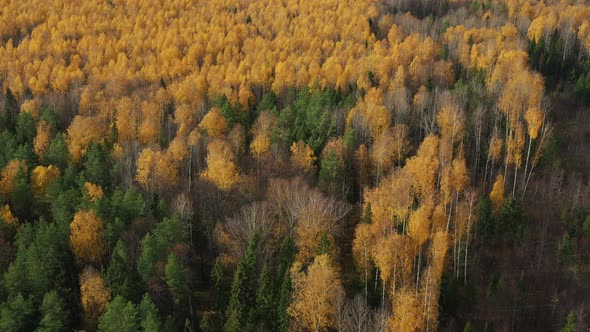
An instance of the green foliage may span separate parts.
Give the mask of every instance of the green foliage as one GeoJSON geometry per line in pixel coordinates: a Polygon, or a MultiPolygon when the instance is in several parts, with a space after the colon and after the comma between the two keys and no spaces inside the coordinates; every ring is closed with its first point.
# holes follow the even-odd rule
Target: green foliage
{"type": "Polygon", "coordinates": [[[317,250],[317,255],[327,254],[330,255],[332,254],[332,246],[329,238],[327,233],[323,233],[320,239],[317,250]]]}
{"type": "Polygon", "coordinates": [[[101,186],[104,190],[108,191],[112,182],[112,174],[111,174],[113,167],[109,157],[109,152],[104,145],[93,142],[89,146],[85,155],[83,164],[84,168],[80,173],[81,185],[85,182],[90,182],[101,186]]]}
{"type": "Polygon", "coordinates": [[[188,276],[185,269],[181,264],[178,258],[175,254],[171,253],[168,257],[167,263],[165,267],[165,279],[166,283],[172,294],[174,301],[175,305],[185,304],[186,297],[190,295],[188,285],[188,276]]]}
{"type": "Polygon", "coordinates": [[[217,311],[223,311],[227,304],[227,282],[222,266],[217,259],[211,273],[211,284],[212,282],[211,299],[212,303],[211,308],[217,311]]]}
{"type": "Polygon", "coordinates": [[[569,312],[569,313],[566,320],[566,324],[564,326],[560,331],[561,332],[576,332],[577,330],[577,320],[575,312],[573,310],[569,312]]]}
{"type": "Polygon", "coordinates": [[[372,222],[372,212],[371,205],[369,202],[365,208],[361,217],[360,223],[371,224],[372,222]]]}
{"type": "Polygon", "coordinates": [[[8,131],[3,131],[5,132],[0,133],[0,167],[2,168],[12,159],[17,146],[16,139],[12,133],[8,131]]]}
{"type": "Polygon", "coordinates": [[[63,171],[67,168],[69,156],[64,133],[59,133],[52,139],[43,157],[43,165],[53,165],[57,167],[63,171]]]}
{"type": "Polygon", "coordinates": [[[56,291],[50,291],[44,296],[40,311],[41,311],[41,319],[37,332],[57,332],[67,330],[69,318],[69,313],[65,303],[56,291]]]}
{"type": "Polygon", "coordinates": [[[271,327],[274,320],[274,308],[275,302],[272,276],[269,270],[265,264],[259,279],[259,284],[256,295],[256,323],[260,324],[266,327],[271,327]]]}
{"type": "Polygon", "coordinates": [[[287,271],[284,275],[280,290],[277,308],[277,312],[275,324],[275,330],[278,331],[283,332],[287,331],[289,326],[291,317],[288,312],[288,309],[291,302],[292,293],[292,289],[291,276],[287,271]]]}
{"type": "Polygon", "coordinates": [[[106,272],[106,279],[112,292],[113,296],[121,296],[125,298],[134,300],[138,299],[141,293],[140,281],[133,267],[133,263],[128,253],[128,251],[124,243],[120,240],[118,240],[112,254],[109,266],[106,272]]]}
{"type": "Polygon", "coordinates": [[[564,233],[562,239],[559,243],[558,248],[558,255],[559,261],[561,265],[568,265],[572,262],[573,258],[573,246],[572,241],[570,236],[568,232],[564,233]]]}
{"type": "Polygon", "coordinates": [[[8,332],[15,332],[31,330],[32,318],[34,311],[33,306],[30,299],[25,299],[21,293],[11,297],[4,303],[0,306],[0,330],[8,332]]]}
{"type": "Polygon", "coordinates": [[[483,238],[485,240],[491,239],[495,235],[496,231],[496,223],[493,216],[492,204],[488,196],[485,196],[479,201],[478,206],[478,220],[477,224],[478,232],[483,238]]]}
{"type": "Polygon", "coordinates": [[[32,190],[29,181],[28,174],[21,168],[18,172],[16,176],[15,183],[15,187],[12,193],[12,201],[15,214],[20,220],[32,220],[34,211],[32,208],[34,204],[34,198],[32,190]]]}
{"type": "Polygon", "coordinates": [[[30,113],[26,112],[20,112],[17,118],[16,133],[16,140],[18,145],[27,143],[31,144],[36,136],[36,125],[34,117],[30,113]]]}
{"type": "Polygon", "coordinates": [[[501,208],[499,213],[498,220],[498,224],[499,230],[504,234],[508,234],[516,241],[521,240],[523,236],[525,227],[523,213],[522,203],[520,199],[516,198],[508,198],[501,208]]]}
{"type": "Polygon", "coordinates": [[[146,283],[152,275],[153,268],[157,262],[165,258],[167,248],[171,248],[174,244],[185,241],[186,235],[182,222],[175,218],[166,218],[160,223],[156,224],[153,230],[142,239],[141,244],[141,254],[139,258],[137,270],[146,283]]]}
{"type": "Polygon", "coordinates": [[[255,301],[254,286],[256,270],[256,254],[258,243],[258,236],[254,235],[250,241],[246,252],[239,263],[235,272],[230,294],[231,294],[227,311],[228,320],[224,326],[224,330],[228,332],[239,331],[246,323],[250,309],[254,307],[255,301]]]}
{"type": "Polygon", "coordinates": [[[320,181],[324,181],[328,183],[332,184],[336,183],[339,179],[342,172],[339,163],[337,156],[333,150],[329,150],[322,160],[320,170],[319,177],[320,181]]]}
{"type": "Polygon", "coordinates": [[[143,331],[148,332],[159,332],[161,324],[160,317],[158,311],[156,307],[147,293],[143,297],[143,298],[139,306],[139,315],[141,323],[141,327],[143,331]]]}
{"type": "Polygon", "coordinates": [[[99,321],[99,330],[106,332],[134,332],[139,330],[139,314],[137,309],[133,303],[129,301],[127,302],[122,296],[117,296],[107,305],[107,310],[101,317],[99,321]]]}

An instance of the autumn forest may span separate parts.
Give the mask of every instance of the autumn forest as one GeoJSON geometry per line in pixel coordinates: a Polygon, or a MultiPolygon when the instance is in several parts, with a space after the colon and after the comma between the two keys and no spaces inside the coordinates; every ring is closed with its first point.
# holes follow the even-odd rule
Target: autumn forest
{"type": "Polygon", "coordinates": [[[590,327],[590,149],[590,4],[583,0],[321,0],[208,0],[0,0],[0,331],[345,331],[583,331],[590,327]]]}

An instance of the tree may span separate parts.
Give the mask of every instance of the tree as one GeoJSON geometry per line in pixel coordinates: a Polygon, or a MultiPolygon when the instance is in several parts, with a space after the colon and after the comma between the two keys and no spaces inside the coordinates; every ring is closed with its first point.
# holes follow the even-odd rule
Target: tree
{"type": "Polygon", "coordinates": [[[60,169],[64,171],[68,164],[68,149],[66,143],[65,135],[63,133],[59,133],[52,139],[47,149],[43,155],[43,161],[45,165],[54,165],[60,169]]]}
{"type": "Polygon", "coordinates": [[[52,125],[43,120],[38,123],[37,128],[37,133],[33,141],[33,145],[35,154],[42,160],[45,153],[50,144],[51,138],[52,125]]]}
{"type": "Polygon", "coordinates": [[[42,332],[54,332],[66,330],[68,326],[69,317],[69,313],[65,303],[55,290],[45,294],[41,307],[41,312],[42,318],[39,324],[37,331],[42,332]]]}
{"type": "Polygon", "coordinates": [[[577,331],[577,321],[575,312],[573,310],[569,312],[569,313],[566,320],[566,323],[560,331],[561,332],[573,332],[577,331]]]}
{"type": "Polygon", "coordinates": [[[224,135],[228,131],[226,120],[221,113],[220,108],[212,108],[203,118],[199,124],[199,128],[203,129],[207,135],[213,138],[218,138],[224,135]]]}
{"type": "Polygon", "coordinates": [[[422,308],[414,290],[405,288],[398,291],[394,300],[394,311],[393,315],[389,320],[388,331],[420,331],[423,327],[422,308]]]}
{"type": "Polygon", "coordinates": [[[99,318],[106,309],[110,299],[111,293],[102,277],[95,269],[90,266],[87,266],[80,275],[80,290],[84,324],[89,329],[94,330],[99,318]]]}
{"type": "Polygon", "coordinates": [[[186,310],[186,306],[191,304],[190,297],[191,296],[188,281],[188,277],[187,272],[181,264],[179,259],[174,253],[170,253],[165,268],[165,274],[164,279],[173,297],[175,308],[175,314],[180,315],[176,318],[178,322],[184,321],[186,310]]]}
{"type": "Polygon", "coordinates": [[[212,289],[211,293],[212,303],[211,308],[217,311],[223,311],[227,304],[227,282],[224,273],[223,269],[218,258],[211,272],[211,277],[212,289]]]}
{"type": "Polygon", "coordinates": [[[31,325],[34,312],[34,309],[30,299],[26,299],[20,293],[9,298],[0,308],[0,329],[9,332],[14,332],[30,330],[32,327],[31,325]]]}
{"type": "Polygon", "coordinates": [[[91,142],[99,142],[104,138],[103,136],[106,131],[106,123],[100,116],[88,117],[77,115],[73,120],[67,131],[68,135],[67,146],[71,159],[74,164],[77,164],[86,153],[86,151],[91,142]]]}
{"type": "Polygon", "coordinates": [[[207,169],[202,174],[203,177],[218,186],[221,190],[228,191],[239,181],[240,177],[235,160],[235,154],[230,144],[223,140],[217,139],[208,144],[207,149],[207,158],[206,156],[207,169]]]}
{"type": "Polygon", "coordinates": [[[270,272],[266,265],[265,265],[259,278],[258,283],[258,288],[256,294],[256,322],[265,327],[270,328],[274,321],[274,312],[275,307],[273,283],[272,277],[270,272]]]}
{"type": "Polygon", "coordinates": [[[490,199],[492,203],[493,209],[495,213],[498,213],[503,205],[505,200],[504,193],[504,176],[500,173],[496,178],[491,192],[490,193],[490,199]]]}
{"type": "Polygon", "coordinates": [[[296,265],[292,268],[294,289],[293,302],[289,308],[289,312],[293,317],[297,319],[308,329],[312,331],[319,331],[334,326],[335,320],[336,307],[338,302],[344,295],[344,291],[341,283],[339,274],[333,265],[330,258],[327,254],[323,254],[316,257],[312,265],[308,268],[307,273],[300,271],[301,265],[296,265]]]}
{"type": "Polygon", "coordinates": [[[119,239],[114,248],[109,265],[106,272],[106,277],[109,287],[112,291],[113,296],[120,296],[127,299],[137,299],[138,297],[139,281],[134,268],[133,263],[128,253],[128,250],[124,243],[119,239]]]}
{"type": "Polygon", "coordinates": [[[291,162],[295,167],[307,172],[314,168],[314,163],[316,159],[315,155],[312,149],[306,144],[302,141],[298,141],[293,143],[290,148],[291,154],[291,162]]]}
{"type": "Polygon", "coordinates": [[[105,244],[104,237],[104,225],[101,219],[97,217],[95,213],[91,211],[79,211],[74,216],[74,218],[70,225],[71,234],[70,237],[70,245],[76,259],[77,263],[81,265],[90,264],[100,265],[102,262],[105,244]]]}
{"type": "Polygon", "coordinates": [[[108,305],[104,314],[100,317],[99,324],[99,330],[107,332],[134,332],[139,330],[139,321],[138,323],[139,316],[138,311],[134,304],[130,301],[126,302],[124,298],[120,296],[116,296],[108,305]]]}
{"type": "Polygon", "coordinates": [[[31,188],[36,198],[41,198],[45,196],[45,188],[54,180],[61,174],[60,170],[52,165],[48,166],[49,167],[39,166],[35,167],[31,173],[31,188]]]}
{"type": "Polygon", "coordinates": [[[160,331],[161,322],[160,320],[160,316],[156,307],[152,301],[147,293],[145,293],[139,307],[139,312],[140,324],[143,331],[148,332],[156,332],[160,331]]]}
{"type": "Polygon", "coordinates": [[[16,180],[18,173],[22,170],[25,174],[28,169],[24,161],[20,160],[11,160],[7,164],[2,171],[0,182],[0,194],[5,195],[5,196],[11,193],[15,190],[16,184],[16,180]]]}
{"type": "Polygon", "coordinates": [[[241,327],[246,326],[246,320],[251,308],[255,307],[255,296],[253,284],[256,271],[256,252],[258,244],[258,236],[255,234],[252,238],[247,249],[234,274],[234,277],[230,293],[231,295],[226,315],[228,317],[223,329],[228,332],[235,331],[240,331],[241,327]]]}

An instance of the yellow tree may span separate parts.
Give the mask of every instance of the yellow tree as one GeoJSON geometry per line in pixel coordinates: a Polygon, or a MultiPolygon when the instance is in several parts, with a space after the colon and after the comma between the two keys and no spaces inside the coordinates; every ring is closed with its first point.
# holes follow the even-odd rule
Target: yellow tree
{"type": "Polygon", "coordinates": [[[504,180],[504,176],[500,173],[496,178],[495,182],[494,182],[492,190],[489,195],[491,200],[494,212],[498,213],[505,200],[504,180]]]}
{"type": "Polygon", "coordinates": [[[393,300],[393,315],[389,318],[388,325],[388,331],[394,332],[401,331],[420,331],[423,327],[423,314],[419,299],[414,291],[408,288],[403,288],[398,292],[393,300]]]}
{"type": "Polygon", "coordinates": [[[154,190],[154,172],[155,162],[158,156],[158,153],[150,148],[145,148],[139,154],[137,162],[137,166],[136,179],[140,184],[146,191],[150,192],[154,190]]]}
{"type": "Polygon", "coordinates": [[[42,198],[45,194],[45,188],[56,178],[60,175],[60,170],[56,167],[52,165],[47,167],[41,166],[37,166],[31,173],[31,187],[36,198],[42,198]]]}
{"type": "Polygon", "coordinates": [[[84,185],[85,193],[92,202],[95,202],[100,199],[103,198],[104,194],[103,190],[102,190],[101,186],[88,182],[87,181],[84,185]]]}
{"type": "Polygon", "coordinates": [[[74,216],[73,220],[70,225],[70,245],[78,265],[93,264],[97,266],[101,264],[104,252],[105,246],[103,235],[104,229],[104,225],[101,219],[97,217],[93,211],[78,211],[74,216]]]}
{"type": "Polygon", "coordinates": [[[206,156],[207,169],[203,172],[202,176],[216,185],[221,189],[225,191],[229,190],[239,181],[240,177],[235,160],[235,155],[230,143],[220,139],[215,139],[207,145],[207,158],[206,156]]]}
{"type": "Polygon", "coordinates": [[[206,132],[208,136],[216,138],[224,135],[227,131],[227,124],[225,119],[222,115],[220,110],[217,108],[212,108],[203,118],[199,124],[199,128],[202,128],[206,132]]]}
{"type": "Polygon", "coordinates": [[[0,194],[7,195],[11,193],[15,188],[16,185],[15,180],[19,170],[21,170],[26,173],[27,167],[24,161],[15,159],[10,161],[9,161],[2,171],[0,182],[0,194]]]}
{"type": "Polygon", "coordinates": [[[80,275],[80,287],[81,303],[83,311],[83,315],[85,326],[90,330],[95,330],[99,318],[105,311],[111,297],[111,293],[105,281],[100,274],[92,266],[87,266],[80,275]]]}
{"type": "Polygon", "coordinates": [[[106,130],[105,123],[101,117],[97,116],[88,117],[77,115],[73,120],[67,131],[68,135],[67,144],[71,159],[75,163],[79,162],[82,156],[85,155],[87,149],[91,142],[96,141],[101,141],[103,138],[106,130]]]}
{"type": "Polygon", "coordinates": [[[18,220],[13,214],[8,204],[7,204],[0,208],[0,218],[2,221],[11,225],[16,225],[18,224],[18,220]]]}
{"type": "Polygon", "coordinates": [[[298,141],[293,143],[290,148],[291,154],[291,162],[295,167],[307,172],[314,168],[314,163],[316,159],[312,148],[302,141],[298,141]]]}
{"type": "Polygon", "coordinates": [[[293,300],[288,310],[290,314],[306,328],[311,331],[322,331],[334,326],[336,316],[337,304],[344,295],[344,290],[341,283],[339,273],[333,265],[330,256],[325,253],[316,257],[306,272],[301,271],[302,265],[296,261],[291,270],[293,283],[293,300]]]}
{"type": "Polygon", "coordinates": [[[34,151],[41,161],[43,155],[48,147],[51,139],[51,132],[52,126],[43,120],[38,123],[37,128],[37,134],[33,142],[34,151]]]}
{"type": "Polygon", "coordinates": [[[253,139],[250,145],[250,147],[256,159],[260,159],[262,155],[269,151],[271,143],[271,137],[272,131],[277,125],[278,121],[274,115],[270,111],[266,110],[261,112],[255,122],[252,128],[253,139]]]}

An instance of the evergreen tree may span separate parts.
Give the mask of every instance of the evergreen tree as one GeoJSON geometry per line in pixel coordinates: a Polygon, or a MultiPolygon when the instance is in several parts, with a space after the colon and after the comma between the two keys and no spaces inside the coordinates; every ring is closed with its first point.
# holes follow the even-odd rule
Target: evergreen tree
{"type": "Polygon", "coordinates": [[[0,331],[13,332],[26,331],[31,330],[32,318],[34,311],[34,309],[30,299],[25,299],[21,293],[9,298],[0,308],[0,331]]]}
{"type": "Polygon", "coordinates": [[[134,270],[131,258],[129,256],[127,248],[121,240],[119,240],[116,245],[112,254],[110,263],[106,275],[106,279],[114,297],[115,296],[119,295],[125,298],[134,300],[138,298],[141,287],[138,285],[139,281],[134,270]]]}
{"type": "Polygon", "coordinates": [[[40,332],[57,332],[67,330],[69,317],[69,313],[63,300],[57,293],[56,291],[51,291],[45,294],[40,310],[42,318],[37,331],[40,332]]]}
{"type": "Polygon", "coordinates": [[[331,244],[328,236],[327,233],[323,233],[323,234],[318,245],[317,251],[317,255],[319,255],[326,254],[331,255],[331,244]]]}
{"type": "Polygon", "coordinates": [[[29,181],[27,172],[21,168],[17,174],[15,181],[16,183],[14,191],[12,193],[12,200],[15,214],[19,220],[32,220],[34,213],[34,209],[32,208],[34,203],[34,198],[29,181]]]}
{"type": "Polygon", "coordinates": [[[217,259],[211,272],[212,294],[212,309],[218,311],[224,310],[227,304],[226,296],[227,290],[227,283],[225,278],[223,269],[221,265],[217,259]]]}
{"type": "Polygon", "coordinates": [[[322,181],[333,186],[339,181],[341,173],[339,162],[335,152],[333,150],[329,150],[322,160],[321,163],[319,177],[320,181],[322,181]]]}
{"type": "Polygon", "coordinates": [[[564,326],[560,331],[561,332],[576,332],[577,330],[577,320],[576,315],[574,311],[570,311],[567,317],[566,323],[564,326]]]}
{"type": "Polygon", "coordinates": [[[230,294],[231,294],[227,311],[227,315],[228,319],[223,329],[228,332],[239,331],[246,323],[247,317],[255,303],[253,288],[253,282],[255,278],[256,266],[256,252],[258,241],[258,235],[255,234],[250,241],[247,249],[235,272],[230,294]]]}
{"type": "Polygon", "coordinates": [[[139,314],[141,322],[141,327],[143,331],[148,332],[158,332],[160,328],[161,324],[160,317],[157,309],[155,305],[152,301],[148,294],[146,293],[143,298],[139,306],[139,314]]]}
{"type": "Polygon", "coordinates": [[[18,144],[32,143],[36,135],[36,126],[34,117],[28,112],[20,112],[17,118],[16,133],[16,139],[18,144]]]}
{"type": "Polygon", "coordinates": [[[67,146],[65,140],[65,136],[63,133],[59,133],[52,139],[43,157],[43,165],[53,165],[61,169],[62,171],[66,169],[68,165],[68,160],[69,156],[67,146]]]}
{"type": "Polygon", "coordinates": [[[181,264],[179,259],[175,254],[171,253],[168,257],[167,263],[165,267],[165,280],[171,292],[176,306],[180,306],[185,303],[186,296],[189,295],[189,290],[187,282],[188,278],[187,274],[184,268],[181,264]]]}
{"type": "Polygon", "coordinates": [[[261,324],[266,327],[270,327],[274,320],[274,303],[275,305],[274,297],[273,282],[271,274],[266,265],[265,265],[259,279],[259,285],[257,290],[256,299],[256,323],[261,324]]]}
{"type": "Polygon", "coordinates": [[[287,331],[289,326],[290,320],[290,316],[288,312],[288,309],[291,303],[291,297],[292,289],[291,276],[287,271],[284,275],[279,295],[279,300],[276,308],[277,312],[275,324],[275,330],[281,332],[287,331]]]}
{"type": "Polygon", "coordinates": [[[116,296],[108,305],[105,313],[101,317],[99,321],[99,330],[107,332],[135,332],[139,330],[139,316],[138,311],[134,304],[130,301],[126,302],[124,298],[120,296],[116,296]]]}

